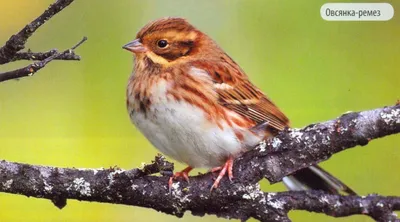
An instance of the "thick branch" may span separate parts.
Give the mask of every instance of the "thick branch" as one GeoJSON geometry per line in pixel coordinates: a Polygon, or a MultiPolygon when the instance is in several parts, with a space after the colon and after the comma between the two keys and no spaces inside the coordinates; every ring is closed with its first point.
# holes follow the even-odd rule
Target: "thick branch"
{"type": "Polygon", "coordinates": [[[324,213],[333,217],[341,217],[359,214],[368,215],[377,221],[398,221],[397,216],[393,211],[400,209],[400,197],[386,197],[372,194],[370,195],[361,197],[357,196],[348,196],[332,195],[319,191],[305,191],[299,192],[292,191],[286,192],[277,193],[274,197],[283,203],[283,208],[293,210],[305,210],[311,212],[324,213]]]}
{"type": "Polygon", "coordinates": [[[75,53],[73,51],[88,39],[85,36],[83,39],[74,46],[72,48],[68,49],[63,52],[59,53],[57,50],[53,50],[54,53],[52,55],[41,61],[36,62],[25,67],[10,71],[6,72],[0,73],[0,82],[7,81],[5,80],[15,79],[23,77],[31,76],[39,70],[46,66],[48,63],[56,59],[61,56],[66,55],[64,54],[69,54],[70,55],[75,53]]]}
{"type": "MultiPolygon", "coordinates": [[[[372,195],[364,197],[331,195],[318,191],[295,191],[276,193],[265,193],[260,190],[258,185],[245,185],[238,183],[233,184],[227,189],[222,187],[210,193],[209,188],[212,180],[204,176],[193,178],[189,186],[183,186],[181,182],[174,183],[172,192],[168,193],[167,183],[168,177],[147,176],[145,170],[136,169],[128,171],[117,169],[75,169],[38,166],[1,161],[0,166],[0,191],[4,192],[49,199],[60,208],[65,207],[67,199],[72,199],[138,206],[150,208],[180,217],[189,210],[195,215],[202,216],[207,213],[229,218],[237,218],[243,220],[253,217],[262,221],[289,221],[287,214],[290,210],[304,210],[322,213],[336,217],[340,217],[358,214],[368,215],[380,221],[387,221],[395,219],[394,210],[400,210],[400,197],[387,197],[372,195]]],[[[156,162],[145,167],[149,169],[162,169],[165,165],[159,158],[156,162]]]]}
{"type": "Polygon", "coordinates": [[[400,132],[400,104],[399,105],[360,112],[351,112],[343,115],[337,119],[310,125],[302,129],[288,129],[265,143],[259,145],[256,149],[246,153],[240,158],[236,162],[234,166],[234,175],[239,175],[240,181],[243,182],[254,183],[265,177],[272,183],[280,182],[282,178],[299,170],[326,160],[335,153],[354,147],[358,145],[365,146],[371,140],[400,132]]]}
{"type": "Polygon", "coordinates": [[[369,140],[400,132],[400,105],[356,113],[348,113],[335,120],[312,125],[300,130],[288,130],[280,134],[272,140],[245,154],[234,163],[234,182],[224,179],[219,188],[211,192],[209,190],[213,181],[212,173],[190,177],[190,185],[183,181],[178,181],[172,184],[172,192],[168,193],[167,183],[172,166],[161,157],[157,157],[155,162],[140,169],[126,171],[119,169],[81,169],[38,166],[4,161],[0,162],[0,192],[19,194],[52,200],[54,204],[60,208],[64,207],[67,199],[72,199],[139,206],[150,208],[180,217],[189,209],[194,215],[213,214],[229,218],[236,218],[244,220],[253,217],[262,221],[288,221],[287,212],[296,209],[324,213],[332,216],[339,217],[360,214],[368,215],[379,221],[393,221],[397,220],[394,210],[400,210],[400,198],[371,195],[365,197],[332,195],[317,191],[293,191],[277,193],[263,193],[256,182],[265,176],[273,182],[297,170],[326,159],[332,154],[357,145],[365,145],[369,140]],[[147,175],[161,171],[164,176],[157,176],[147,175]]]}
{"type": "Polygon", "coordinates": [[[15,35],[11,36],[4,46],[0,48],[0,64],[4,64],[13,61],[14,57],[18,51],[24,49],[26,42],[31,35],[42,25],[52,17],[73,2],[73,0],[57,0],[54,4],[50,5],[48,9],[43,12],[40,16],[27,25],[15,35]]]}

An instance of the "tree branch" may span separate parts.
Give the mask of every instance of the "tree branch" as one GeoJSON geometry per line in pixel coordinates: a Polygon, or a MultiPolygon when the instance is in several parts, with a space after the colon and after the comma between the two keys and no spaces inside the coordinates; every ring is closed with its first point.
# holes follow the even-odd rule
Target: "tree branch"
{"type": "Polygon", "coordinates": [[[16,34],[11,36],[4,46],[0,48],[0,64],[5,64],[13,60],[17,52],[25,48],[25,44],[29,37],[42,25],[49,20],[56,14],[62,10],[75,0],[57,0],[56,2],[49,6],[49,8],[43,12],[40,16],[27,25],[21,30],[16,34]]]}
{"type": "Polygon", "coordinates": [[[82,169],[39,166],[4,161],[0,162],[0,192],[4,192],[49,199],[59,208],[65,207],[67,199],[72,199],[138,206],[150,208],[180,217],[189,210],[195,215],[214,214],[222,217],[246,220],[251,217],[264,221],[290,221],[287,214],[290,210],[304,210],[322,213],[336,217],[340,217],[358,214],[366,214],[379,221],[397,221],[396,215],[391,212],[400,209],[400,197],[389,197],[370,195],[365,197],[332,195],[317,191],[292,191],[276,193],[265,193],[261,191],[257,182],[265,176],[272,182],[277,182],[283,177],[303,168],[327,159],[333,154],[358,145],[365,145],[373,139],[400,132],[400,105],[378,109],[345,114],[337,119],[308,126],[302,129],[292,129],[284,131],[271,140],[261,144],[255,149],[246,153],[235,161],[233,182],[223,178],[219,188],[211,192],[209,190],[213,182],[214,175],[211,173],[190,177],[190,184],[180,180],[172,184],[172,193],[168,192],[167,183],[173,169],[172,165],[159,155],[152,164],[146,165],[141,169],[135,169],[127,171],[119,169],[82,169]],[[148,175],[161,172],[163,176],[148,175]]]}
{"type": "Polygon", "coordinates": [[[235,175],[240,174],[242,182],[254,183],[265,177],[272,183],[280,182],[284,177],[302,169],[326,160],[335,153],[354,147],[358,145],[365,146],[371,140],[400,132],[400,105],[396,105],[377,109],[360,112],[349,112],[336,119],[320,123],[310,125],[302,129],[288,129],[282,132],[271,140],[261,144],[256,149],[246,153],[238,160],[234,166],[234,171],[235,175]]]}
{"type": "Polygon", "coordinates": [[[19,60],[39,60],[39,61],[24,67],[11,71],[0,73],[0,82],[13,79],[29,76],[31,76],[50,62],[54,60],[80,60],[80,56],[77,55],[72,51],[86,40],[86,37],[75,46],[70,49],[60,53],[55,49],[45,52],[24,52],[18,52],[25,48],[25,44],[29,37],[43,24],[74,1],[72,0],[58,0],[54,3],[37,18],[21,30],[16,34],[11,36],[4,46],[0,48],[0,65],[19,60]]]}
{"type": "Polygon", "coordinates": [[[69,49],[65,50],[65,51],[60,53],[56,50],[53,50],[54,53],[52,55],[41,61],[36,62],[25,67],[10,71],[6,72],[0,73],[0,82],[7,81],[5,80],[15,79],[23,77],[31,76],[38,71],[47,65],[48,63],[61,56],[65,56],[67,54],[71,55],[72,53],[73,55],[73,50],[80,46],[81,44],[87,40],[87,38],[83,36],[83,39],[76,44],[76,45],[69,49]]]}
{"type": "MultiPolygon", "coordinates": [[[[20,52],[16,53],[14,57],[11,62],[21,60],[42,60],[46,59],[51,56],[57,53],[57,50],[54,49],[46,52],[32,52],[28,50],[28,52],[20,52]]],[[[62,54],[55,58],[53,59],[56,60],[79,60],[82,58],[78,55],[76,55],[73,51],[71,52],[66,52],[62,54]]]]}

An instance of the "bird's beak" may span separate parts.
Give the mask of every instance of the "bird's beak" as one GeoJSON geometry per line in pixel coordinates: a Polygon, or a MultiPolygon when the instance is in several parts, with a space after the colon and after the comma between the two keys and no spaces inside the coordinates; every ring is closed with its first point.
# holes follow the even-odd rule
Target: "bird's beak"
{"type": "Polygon", "coordinates": [[[148,51],[147,50],[147,48],[141,43],[139,39],[136,39],[132,41],[123,46],[122,48],[125,49],[134,53],[139,53],[148,51]]]}

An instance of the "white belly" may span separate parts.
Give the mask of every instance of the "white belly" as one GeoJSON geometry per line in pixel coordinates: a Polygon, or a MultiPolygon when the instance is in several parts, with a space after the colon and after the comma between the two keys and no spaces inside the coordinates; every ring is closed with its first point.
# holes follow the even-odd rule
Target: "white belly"
{"type": "Polygon", "coordinates": [[[183,162],[193,167],[212,167],[219,166],[228,156],[239,152],[242,146],[236,137],[232,129],[227,127],[223,130],[211,124],[207,124],[206,119],[200,109],[187,103],[179,102],[175,102],[170,104],[153,105],[147,115],[147,119],[143,113],[137,113],[133,114],[133,122],[139,129],[149,140],[156,148],[166,155],[171,157],[176,160],[183,162]]]}
{"type": "MultiPolygon", "coordinates": [[[[192,167],[200,167],[209,168],[219,166],[231,155],[237,154],[243,149],[244,145],[236,136],[233,128],[226,125],[221,129],[216,125],[211,123],[206,119],[202,110],[184,101],[167,101],[165,97],[165,91],[166,83],[162,81],[153,91],[152,96],[152,103],[145,116],[144,112],[135,112],[131,113],[131,117],[132,121],[136,126],[156,148],[166,155],[171,157],[176,160],[187,164],[192,167]]],[[[259,139],[252,135],[251,138],[246,139],[247,143],[250,139],[253,144],[257,143],[259,139]]],[[[245,136],[251,134],[244,132],[245,136]]],[[[239,129],[243,131],[248,129],[239,129]]]]}

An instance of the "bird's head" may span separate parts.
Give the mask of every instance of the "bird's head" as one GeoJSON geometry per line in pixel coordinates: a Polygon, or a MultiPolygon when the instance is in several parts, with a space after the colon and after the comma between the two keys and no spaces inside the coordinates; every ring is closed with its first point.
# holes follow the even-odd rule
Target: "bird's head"
{"type": "Polygon", "coordinates": [[[203,33],[197,29],[184,19],[182,18],[173,18],[169,17],[156,20],[144,26],[137,34],[136,39],[123,46],[123,48],[132,52],[135,53],[138,59],[149,59],[154,63],[165,67],[184,59],[191,59],[203,56],[208,52],[207,48],[209,48],[216,44],[203,33]]]}

